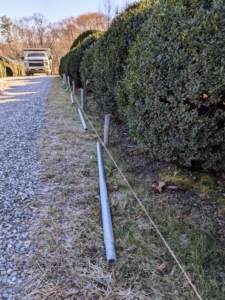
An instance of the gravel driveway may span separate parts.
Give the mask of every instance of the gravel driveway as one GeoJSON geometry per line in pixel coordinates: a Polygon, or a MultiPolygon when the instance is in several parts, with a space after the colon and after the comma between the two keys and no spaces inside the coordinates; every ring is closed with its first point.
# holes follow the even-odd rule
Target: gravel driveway
{"type": "Polygon", "coordinates": [[[0,299],[23,299],[23,295],[26,291],[25,287],[31,278],[29,271],[30,268],[28,259],[32,254],[33,246],[30,241],[30,237],[32,230],[32,224],[36,215],[36,211],[32,207],[32,203],[38,194],[41,188],[41,184],[39,181],[39,166],[37,158],[37,145],[42,133],[44,123],[46,102],[51,84],[54,77],[36,76],[31,77],[7,78],[0,79],[0,299]]]}

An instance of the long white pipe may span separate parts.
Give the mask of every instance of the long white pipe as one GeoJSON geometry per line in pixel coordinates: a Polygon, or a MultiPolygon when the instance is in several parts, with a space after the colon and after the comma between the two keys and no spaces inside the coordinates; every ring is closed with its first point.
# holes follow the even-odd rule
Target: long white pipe
{"type": "Polygon", "coordinates": [[[82,124],[83,127],[86,131],[87,129],[87,127],[84,119],[81,111],[79,107],[78,109],[78,111],[82,124]]]}
{"type": "Polygon", "coordinates": [[[99,142],[97,142],[97,151],[98,165],[99,175],[100,195],[101,201],[102,217],[103,229],[104,237],[104,241],[106,252],[106,258],[109,265],[114,265],[116,261],[116,256],[114,244],[114,240],[112,224],[110,210],[108,201],[108,197],[106,184],[105,179],[104,170],[101,152],[101,147],[99,142]]]}

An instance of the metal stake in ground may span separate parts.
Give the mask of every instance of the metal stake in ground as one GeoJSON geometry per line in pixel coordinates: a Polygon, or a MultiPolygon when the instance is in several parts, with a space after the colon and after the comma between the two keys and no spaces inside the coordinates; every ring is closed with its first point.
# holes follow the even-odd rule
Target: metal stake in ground
{"type": "Polygon", "coordinates": [[[75,81],[72,81],[72,88],[73,94],[75,97],[75,81]]]}
{"type": "Polygon", "coordinates": [[[108,197],[106,184],[105,179],[104,170],[101,152],[101,147],[99,142],[97,142],[97,153],[98,163],[99,177],[100,193],[101,203],[102,217],[103,229],[104,237],[104,241],[106,252],[106,258],[109,265],[114,265],[116,261],[116,256],[114,244],[114,240],[112,224],[110,210],[108,202],[108,197]]]}
{"type": "Polygon", "coordinates": [[[66,76],[64,72],[63,75],[63,85],[66,84],[66,76]]]}
{"type": "Polygon", "coordinates": [[[85,107],[85,89],[83,88],[80,89],[81,93],[81,107],[83,111],[85,107]]]}
{"type": "Polygon", "coordinates": [[[71,91],[70,96],[72,105],[73,103],[74,105],[74,102],[73,93],[71,91]]]}
{"type": "Polygon", "coordinates": [[[81,111],[79,107],[78,109],[78,111],[82,124],[83,127],[86,131],[87,129],[87,127],[84,119],[81,111]]]}
{"type": "Polygon", "coordinates": [[[70,77],[69,76],[67,77],[68,83],[68,90],[72,89],[71,88],[70,83],[70,77]]]}
{"type": "Polygon", "coordinates": [[[108,114],[106,115],[105,116],[104,131],[104,144],[107,148],[109,144],[109,139],[110,123],[110,116],[112,115],[108,114]]]}
{"type": "Polygon", "coordinates": [[[66,86],[67,86],[65,91],[67,92],[69,89],[69,83],[67,82],[69,82],[68,78],[69,78],[69,76],[67,77],[65,74],[65,82],[66,86]]]}

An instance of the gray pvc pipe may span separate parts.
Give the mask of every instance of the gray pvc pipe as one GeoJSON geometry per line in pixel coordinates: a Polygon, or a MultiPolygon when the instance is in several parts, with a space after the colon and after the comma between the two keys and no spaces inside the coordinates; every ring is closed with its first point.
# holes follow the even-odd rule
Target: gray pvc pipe
{"type": "Polygon", "coordinates": [[[85,107],[85,89],[83,88],[80,89],[81,93],[81,107],[83,111],[85,107]]]}
{"type": "Polygon", "coordinates": [[[106,258],[109,265],[114,265],[116,262],[116,256],[114,244],[114,240],[112,224],[110,210],[108,202],[108,197],[106,184],[105,179],[104,170],[101,152],[101,147],[99,142],[97,142],[97,150],[98,166],[99,174],[100,196],[101,200],[102,218],[104,239],[104,241],[106,252],[106,258]]]}
{"type": "Polygon", "coordinates": [[[71,88],[70,83],[70,77],[69,76],[67,77],[68,83],[68,89],[70,89],[71,88]]]}
{"type": "Polygon", "coordinates": [[[86,131],[87,129],[87,127],[84,119],[81,111],[79,107],[78,109],[78,111],[82,124],[83,127],[86,131]]]}
{"type": "Polygon", "coordinates": [[[74,102],[73,93],[71,91],[70,96],[72,105],[73,103],[74,105],[74,102]]]}

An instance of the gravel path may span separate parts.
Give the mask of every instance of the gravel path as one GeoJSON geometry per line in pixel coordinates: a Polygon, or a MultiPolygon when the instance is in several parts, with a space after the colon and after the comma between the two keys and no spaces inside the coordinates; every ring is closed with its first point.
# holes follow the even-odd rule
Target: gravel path
{"type": "Polygon", "coordinates": [[[45,107],[49,91],[53,77],[37,76],[31,77],[9,78],[0,79],[0,299],[22,299],[32,275],[29,274],[30,265],[28,260],[32,253],[34,247],[31,243],[30,238],[32,230],[32,222],[35,220],[36,212],[32,205],[41,188],[41,184],[39,181],[39,165],[37,159],[37,145],[42,133],[45,114],[45,107]]]}

